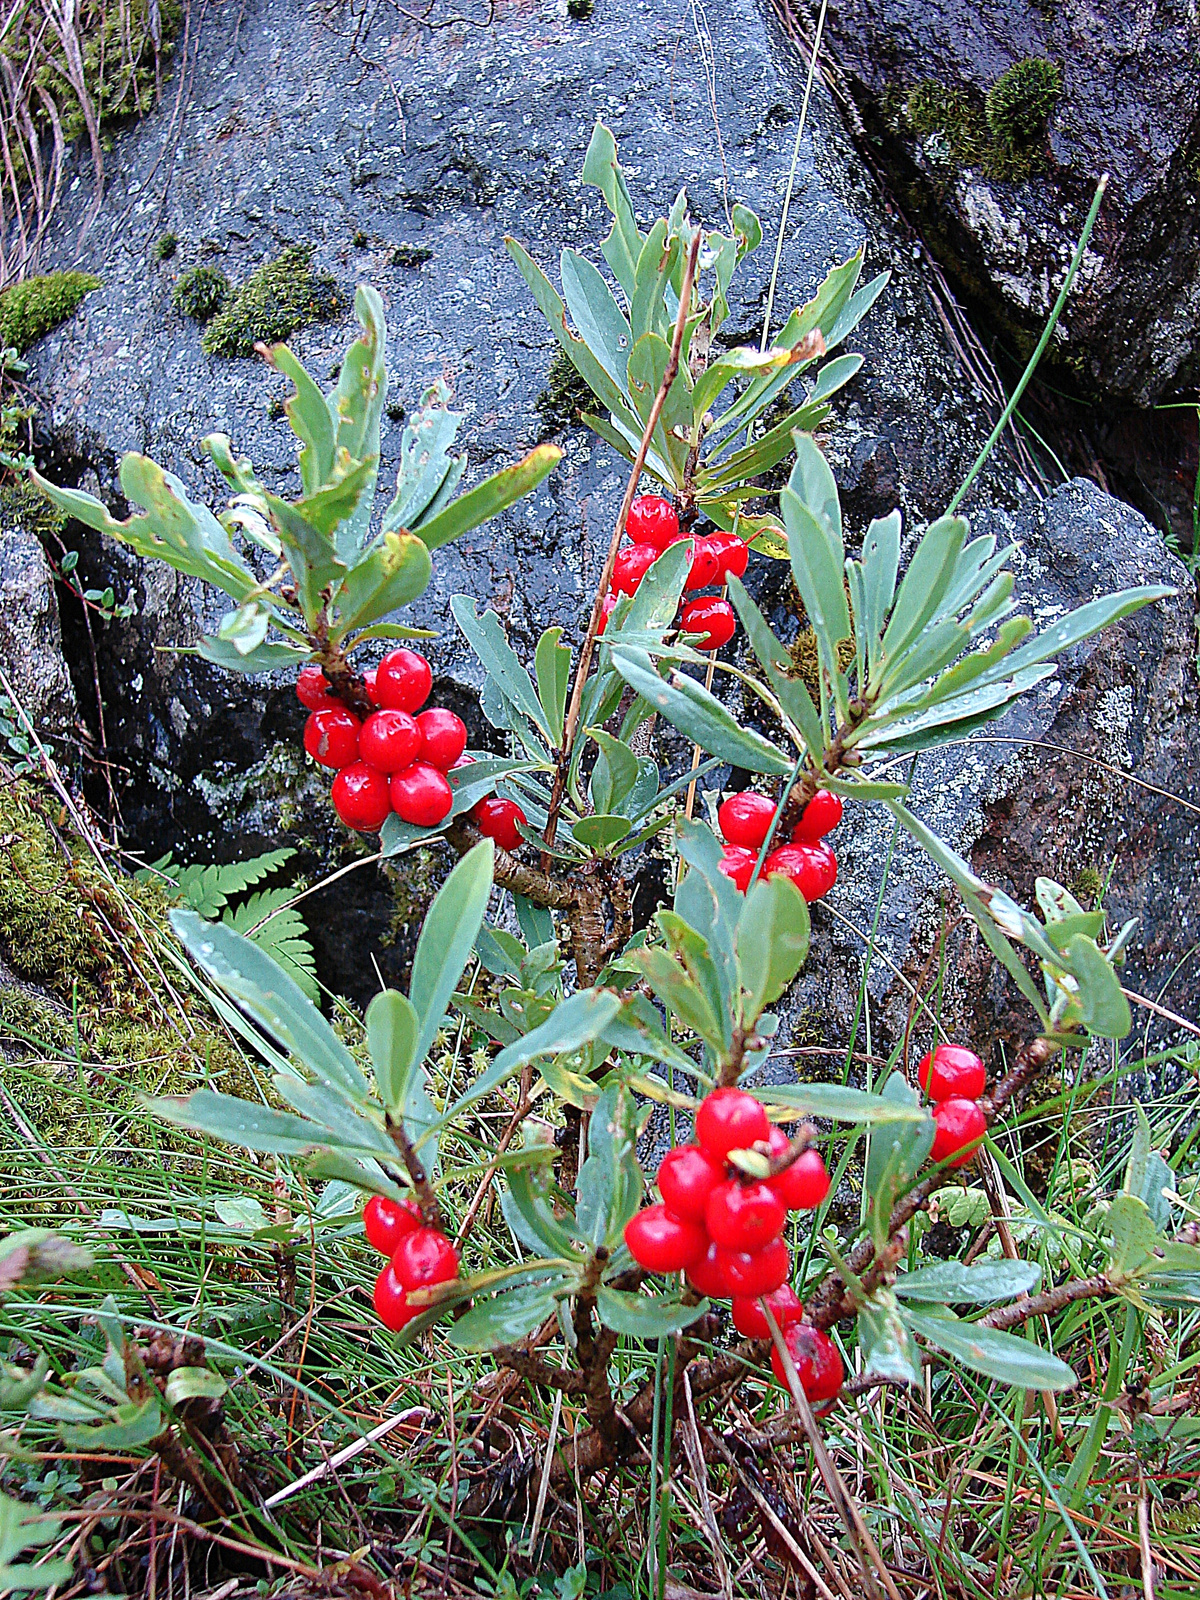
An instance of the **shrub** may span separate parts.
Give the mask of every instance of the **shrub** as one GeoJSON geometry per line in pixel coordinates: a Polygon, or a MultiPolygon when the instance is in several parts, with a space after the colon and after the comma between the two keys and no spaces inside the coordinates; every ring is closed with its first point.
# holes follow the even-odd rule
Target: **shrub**
{"type": "Polygon", "coordinates": [[[219,269],[201,265],[188,270],[176,282],[172,296],[172,302],[176,310],[193,319],[206,322],[219,312],[229,299],[231,287],[227,276],[219,269]]]}
{"type": "Polygon", "coordinates": [[[294,244],[258,268],[235,293],[229,305],[213,318],[201,341],[207,354],[230,357],[251,356],[258,342],[274,343],[286,339],[301,327],[330,317],[341,305],[334,278],[326,273],[312,270],[312,248],[294,244]]]}
{"type": "Polygon", "coordinates": [[[87,294],[101,286],[99,278],[81,271],[63,271],[29,278],[0,292],[0,343],[21,353],[75,312],[87,294]]]}

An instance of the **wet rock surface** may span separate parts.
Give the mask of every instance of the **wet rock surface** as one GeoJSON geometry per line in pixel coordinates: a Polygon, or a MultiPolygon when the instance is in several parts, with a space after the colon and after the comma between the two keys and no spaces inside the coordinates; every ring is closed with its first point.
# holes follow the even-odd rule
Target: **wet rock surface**
{"type": "Polygon", "coordinates": [[[1132,5],[1080,0],[1005,0],[982,8],[965,0],[839,0],[829,8],[824,41],[875,152],[946,266],[1009,327],[1036,333],[1054,300],[1099,177],[1109,172],[1110,188],[1074,295],[1061,325],[1067,338],[1059,353],[1090,387],[1150,406],[1165,392],[1195,382],[1200,319],[1200,32],[1194,7],[1171,0],[1132,5]],[[986,98],[1007,73],[1026,72],[1030,62],[1052,63],[1062,82],[1047,119],[1021,97],[1021,78],[1007,77],[1008,109],[986,98]]]}
{"type": "Polygon", "coordinates": [[[18,526],[0,526],[0,661],[16,696],[38,733],[52,741],[73,731],[78,714],[72,682],[66,666],[53,574],[37,536],[18,526]]]}

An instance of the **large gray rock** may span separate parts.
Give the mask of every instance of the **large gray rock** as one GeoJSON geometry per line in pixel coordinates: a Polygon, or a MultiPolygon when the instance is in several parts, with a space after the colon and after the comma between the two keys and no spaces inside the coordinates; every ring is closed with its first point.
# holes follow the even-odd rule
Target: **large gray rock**
{"type": "Polygon", "coordinates": [[[19,703],[39,734],[53,741],[68,733],[75,733],[78,714],[72,683],[66,666],[53,574],[38,538],[24,527],[14,524],[0,528],[0,662],[19,703]]]}
{"type": "Polygon", "coordinates": [[[1110,186],[1080,279],[1061,326],[1068,338],[1061,352],[1095,389],[1127,397],[1143,407],[1195,380],[1200,315],[1200,40],[1195,6],[1170,0],[1133,4],[1120,0],[1004,0],[984,6],[961,0],[834,0],[824,38],[874,146],[946,264],[1018,329],[1040,329],[1055,297],[1098,179],[1108,171],[1110,186]],[[1029,59],[1053,62],[1061,70],[1062,90],[1046,126],[1035,127],[1013,161],[998,147],[985,115],[985,97],[1003,73],[1029,59]]]}

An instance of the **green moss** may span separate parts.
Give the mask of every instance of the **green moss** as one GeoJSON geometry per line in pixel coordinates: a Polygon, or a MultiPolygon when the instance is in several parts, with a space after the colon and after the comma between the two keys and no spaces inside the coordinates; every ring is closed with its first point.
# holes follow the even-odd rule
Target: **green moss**
{"type": "Polygon", "coordinates": [[[251,356],[258,342],[275,343],[286,339],[301,327],[331,316],[341,304],[334,279],[328,274],[312,270],[312,247],[294,244],[258,268],[236,292],[230,304],[211,321],[201,341],[207,354],[230,357],[251,356]]]}
{"type": "Polygon", "coordinates": [[[394,247],[389,261],[392,266],[411,268],[420,266],[432,258],[433,252],[429,247],[411,243],[401,243],[394,247]]]}
{"type": "Polygon", "coordinates": [[[230,298],[231,286],[225,273],[211,266],[198,265],[181,274],[173,289],[172,302],[177,311],[193,319],[206,322],[218,313],[230,298]]]}
{"type": "Polygon", "coordinates": [[[979,160],[987,140],[987,129],[981,108],[967,91],[947,86],[937,80],[923,80],[910,90],[904,102],[905,117],[912,131],[925,140],[934,137],[944,140],[948,155],[956,166],[968,165],[979,160]]]}
{"type": "Polygon", "coordinates": [[[1049,118],[1062,89],[1062,72],[1055,63],[1041,58],[1028,58],[1017,62],[998,78],[988,93],[985,104],[985,113],[988,126],[996,142],[1010,149],[1021,149],[1043,139],[1049,118]]]}
{"type": "Polygon", "coordinates": [[[156,260],[164,262],[173,258],[176,253],[178,242],[177,236],[172,232],[166,232],[156,241],[153,247],[153,253],[156,260]]]}
{"type": "Polygon", "coordinates": [[[1104,878],[1095,867],[1083,867],[1076,874],[1069,886],[1071,892],[1086,908],[1097,906],[1104,891],[1104,878]]]}
{"type": "Polygon", "coordinates": [[[584,411],[594,411],[597,403],[590,388],[563,351],[557,348],[551,360],[546,386],[535,400],[535,407],[542,421],[541,438],[545,439],[566,429],[579,424],[584,411]]]}
{"type": "Polygon", "coordinates": [[[581,21],[586,21],[590,19],[594,10],[595,0],[567,0],[567,11],[572,20],[581,21]]]}
{"type": "Polygon", "coordinates": [[[69,519],[33,485],[24,479],[0,483],[0,536],[14,526],[31,532],[44,542],[62,533],[69,519]]]}
{"type": "Polygon", "coordinates": [[[91,274],[79,271],[63,271],[29,278],[4,290],[0,295],[0,342],[20,353],[73,314],[87,294],[99,287],[101,280],[91,274]]]}

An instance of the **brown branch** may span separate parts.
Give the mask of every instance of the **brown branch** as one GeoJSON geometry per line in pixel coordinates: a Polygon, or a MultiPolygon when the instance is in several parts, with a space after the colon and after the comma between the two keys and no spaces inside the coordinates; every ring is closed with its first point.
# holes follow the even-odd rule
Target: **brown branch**
{"type": "Polygon", "coordinates": [[[387,1130],[395,1145],[413,1186],[425,1226],[444,1232],[439,1204],[434,1190],[401,1121],[388,1114],[386,1118],[387,1130]]]}
{"type": "MultiPolygon", "coordinates": [[[[495,850],[494,882],[499,886],[520,894],[546,908],[567,909],[577,904],[580,892],[573,882],[561,882],[538,870],[527,866],[498,845],[495,850]]],[[[464,817],[458,817],[446,830],[445,838],[461,855],[483,840],[483,835],[464,817]]]]}
{"type": "Polygon", "coordinates": [[[979,1320],[982,1325],[1003,1331],[1018,1326],[1035,1317],[1052,1314],[1077,1301],[1116,1292],[1104,1273],[1089,1278],[1072,1280],[1033,1297],[1025,1297],[1012,1304],[988,1313],[979,1320]]]}

